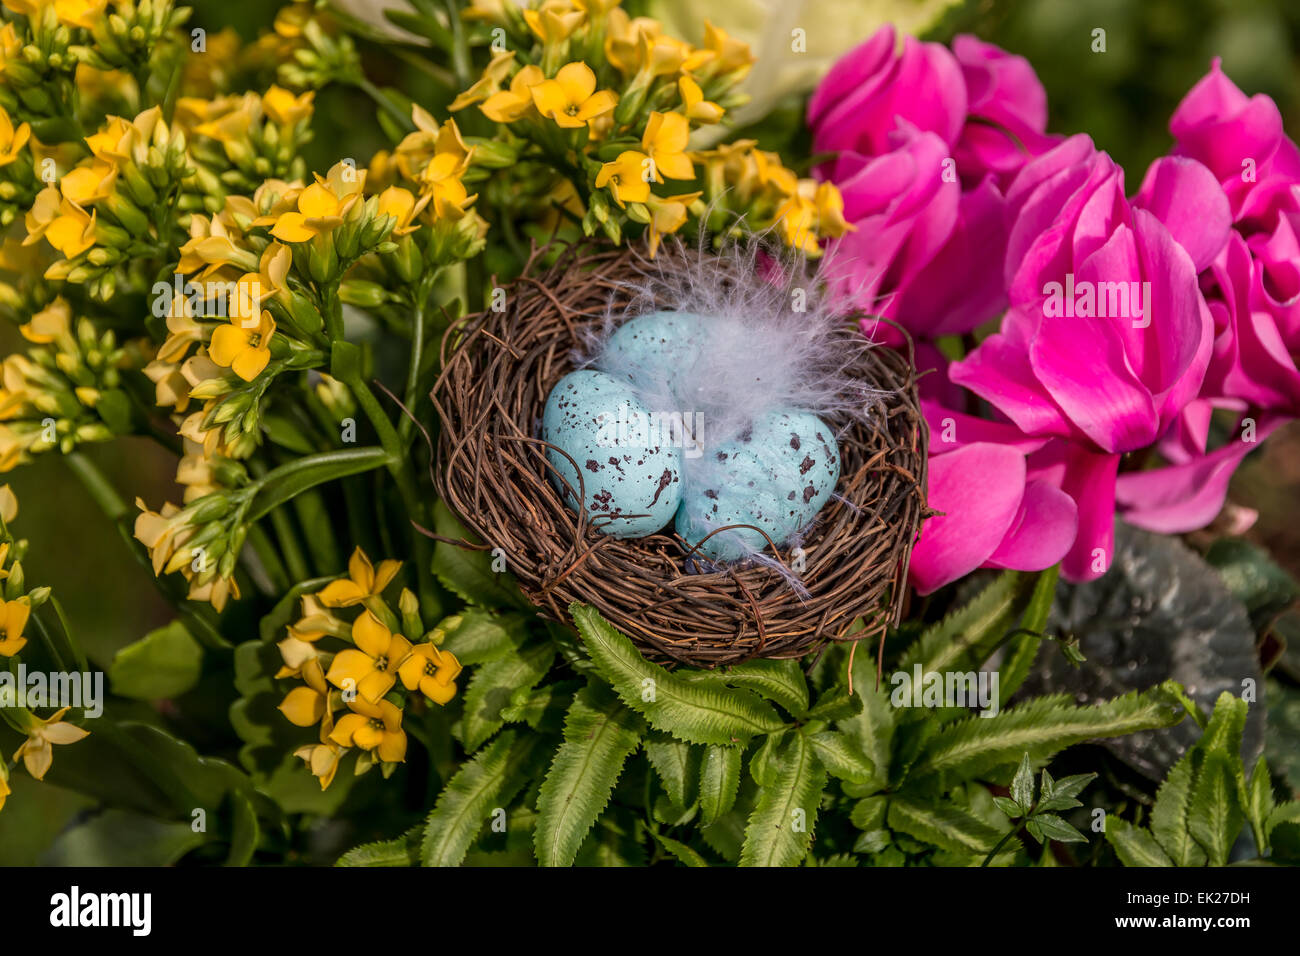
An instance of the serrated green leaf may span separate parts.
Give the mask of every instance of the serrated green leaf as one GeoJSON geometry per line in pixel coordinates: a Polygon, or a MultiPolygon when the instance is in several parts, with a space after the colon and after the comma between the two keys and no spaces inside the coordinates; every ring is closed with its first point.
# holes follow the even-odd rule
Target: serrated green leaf
{"type": "Polygon", "coordinates": [[[1121,818],[1108,814],[1105,820],[1105,837],[1112,846],[1121,862],[1127,867],[1166,867],[1174,865],[1150,832],[1143,828],[1135,826],[1121,818]]]}
{"type": "Polygon", "coordinates": [[[750,757],[748,767],[752,780],[761,787],[769,786],[775,783],[778,771],[776,760],[783,740],[784,734],[772,734],[765,738],[750,757]]]}
{"type": "Polygon", "coordinates": [[[421,827],[417,826],[401,836],[392,840],[369,843],[354,848],[341,856],[334,866],[338,867],[406,867],[418,865],[420,860],[421,827]]]}
{"type": "Polygon", "coordinates": [[[460,864],[480,831],[495,810],[504,807],[527,781],[518,772],[535,746],[537,738],[533,735],[518,737],[514,730],[506,730],[461,767],[443,789],[425,825],[420,858],[425,866],[455,866],[460,864]]]}
{"type": "Polygon", "coordinates": [[[1087,837],[1058,815],[1050,813],[1039,813],[1034,816],[1033,820],[1037,825],[1039,832],[1036,836],[1040,841],[1053,840],[1066,843],[1088,843],[1087,837]]]}
{"type": "Polygon", "coordinates": [[[827,776],[811,746],[801,733],[789,734],[788,741],[776,759],[777,777],[772,785],[760,788],[756,805],[748,820],[740,866],[796,866],[806,855],[811,845],[816,818],[827,776]]]}
{"type": "Polygon", "coordinates": [[[516,614],[496,614],[477,608],[467,607],[454,616],[460,619],[455,627],[448,627],[445,640],[442,647],[454,654],[464,667],[474,666],[502,657],[517,653],[527,638],[523,618],[516,614]]]}
{"type": "Polygon", "coordinates": [[[830,774],[838,778],[852,783],[865,784],[874,780],[878,780],[874,765],[858,746],[857,742],[843,733],[826,731],[810,735],[809,740],[820,761],[830,774]]]}
{"type": "Polygon", "coordinates": [[[1034,802],[1033,768],[1029,759],[1028,752],[1022,758],[1018,769],[1012,781],[1011,788],[1011,799],[1026,812],[1030,809],[1034,802]]]}
{"type": "Polygon", "coordinates": [[[703,856],[686,844],[656,832],[647,830],[650,834],[662,848],[680,862],[689,867],[702,867],[706,868],[711,866],[703,856]]]}
{"type": "Polygon", "coordinates": [[[1244,732],[1249,706],[1246,701],[1226,691],[1218,697],[1209,721],[1195,748],[1201,755],[1216,752],[1230,759],[1239,759],[1242,736],[1244,732]]]}
{"type": "Polygon", "coordinates": [[[1268,820],[1276,805],[1272,789],[1272,785],[1266,759],[1260,756],[1252,772],[1245,794],[1244,808],[1252,830],[1260,854],[1264,855],[1268,848],[1268,820]]]}
{"type": "Polygon", "coordinates": [[[890,761],[896,714],[883,687],[877,691],[875,684],[876,677],[874,664],[868,655],[855,655],[852,672],[855,695],[861,700],[862,708],[857,714],[837,721],[837,727],[854,739],[882,777],[886,777],[891,770],[890,761]]]}
{"type": "Polygon", "coordinates": [[[734,805],[740,781],[740,774],[743,754],[741,748],[715,745],[707,745],[702,750],[699,776],[700,810],[705,824],[712,824],[731,810],[734,805]]]}
{"type": "Polygon", "coordinates": [[[923,673],[971,670],[977,670],[1015,624],[1028,602],[1038,576],[1007,570],[993,580],[975,599],[926,630],[910,647],[898,665],[897,670],[911,673],[916,665],[921,665],[923,673]]]}
{"type": "Polygon", "coordinates": [[[818,701],[807,713],[804,719],[808,721],[838,722],[851,719],[859,714],[863,706],[862,700],[855,695],[849,695],[847,689],[837,686],[829,689],[819,697],[818,701]]]}
{"type": "Polygon", "coordinates": [[[594,662],[626,705],[646,718],[650,725],[688,742],[702,744],[731,744],[781,729],[785,725],[771,705],[746,691],[728,687],[718,679],[684,680],[645,660],[630,641],[600,616],[594,608],[575,603],[569,609],[594,662]]]}
{"type": "Polygon", "coordinates": [[[1025,815],[1026,811],[1017,801],[1012,798],[994,795],[993,798],[994,806],[1010,819],[1019,819],[1025,815]]]}
{"type": "Polygon", "coordinates": [[[1193,753],[1189,752],[1182,757],[1170,771],[1157,791],[1155,804],[1152,809],[1150,824],[1152,835],[1176,866],[1204,866],[1206,859],[1205,853],[1192,837],[1188,825],[1188,814],[1194,776],[1193,753]]]}
{"type": "Polygon", "coordinates": [[[864,831],[872,831],[884,826],[888,804],[888,799],[884,796],[877,795],[864,798],[856,802],[850,813],[850,822],[857,828],[864,831]]]}
{"type": "Polygon", "coordinates": [[[544,779],[538,799],[538,816],[534,837],[539,862],[544,866],[571,866],[584,840],[606,805],[628,757],[638,746],[645,726],[640,718],[626,707],[606,687],[592,684],[582,689],[575,697],[565,721],[564,738],[544,779]]]}
{"type": "MultiPolygon", "coordinates": [[[[890,827],[924,843],[955,853],[976,858],[974,862],[981,862],[1003,836],[1001,832],[951,803],[934,804],[899,795],[890,801],[887,818],[890,827]]],[[[1019,841],[1013,837],[993,861],[1009,863],[1020,846],[1019,841]]]]}
{"type": "Polygon", "coordinates": [[[941,773],[967,778],[1014,761],[1027,752],[1036,763],[1065,748],[1090,739],[1122,735],[1176,724],[1183,716],[1182,710],[1171,705],[1166,695],[1157,688],[1082,707],[1075,706],[1067,694],[1040,697],[990,718],[974,716],[945,727],[926,744],[923,755],[911,771],[912,780],[941,773]]]}
{"type": "Polygon", "coordinates": [[[1206,853],[1208,866],[1225,866],[1232,846],[1240,832],[1244,819],[1239,803],[1233,761],[1216,750],[1205,755],[1194,782],[1188,812],[1188,827],[1192,836],[1206,853]]]}
{"type": "Polygon", "coordinates": [[[690,745],[665,733],[653,731],[643,740],[643,748],[647,757],[672,801],[679,807],[688,808],[695,804],[696,790],[694,774],[697,766],[690,745]]]}
{"type": "Polygon", "coordinates": [[[1266,823],[1266,830],[1271,837],[1273,830],[1280,825],[1286,823],[1300,823],[1300,801],[1288,801],[1275,807],[1268,817],[1266,823]]]}
{"type": "Polygon", "coordinates": [[[793,716],[800,717],[807,712],[809,704],[808,687],[798,660],[763,660],[759,659],[737,665],[720,674],[726,683],[748,689],[778,704],[793,716]]]}
{"type": "Polygon", "coordinates": [[[503,709],[509,706],[512,694],[520,688],[531,688],[537,685],[547,673],[554,659],[554,650],[549,643],[539,643],[512,655],[491,660],[473,670],[465,692],[462,731],[463,742],[467,751],[474,752],[504,724],[503,709]]]}

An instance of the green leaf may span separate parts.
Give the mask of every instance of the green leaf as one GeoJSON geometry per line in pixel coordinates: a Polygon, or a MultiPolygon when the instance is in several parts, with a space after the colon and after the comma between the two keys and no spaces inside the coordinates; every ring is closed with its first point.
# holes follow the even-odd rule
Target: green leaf
{"type": "Polygon", "coordinates": [[[1006,660],[999,669],[999,706],[1003,708],[1028,676],[1040,650],[1054,598],[1059,574],[1059,565],[1038,574],[1020,625],[1023,633],[1014,639],[1006,655],[1006,660]]]}
{"type": "MultiPolygon", "coordinates": [[[[983,859],[994,847],[1003,836],[1001,832],[951,803],[934,804],[899,795],[890,801],[887,818],[890,827],[913,838],[956,854],[983,859]]],[[[993,861],[1008,864],[1020,847],[1019,840],[1012,838],[993,861]]]]}
{"type": "Polygon", "coordinates": [[[678,806],[684,808],[692,806],[695,801],[695,784],[694,775],[696,764],[690,745],[662,732],[653,731],[646,736],[643,745],[646,755],[672,801],[678,806]]]}
{"type": "Polygon", "coordinates": [[[642,721],[603,686],[593,684],[586,687],[576,695],[565,722],[564,739],[543,782],[538,799],[538,819],[534,834],[538,859],[542,866],[571,866],[586,836],[606,805],[628,757],[637,747],[644,728],[642,721]]]}
{"type": "Polygon", "coordinates": [[[166,821],[122,810],[109,809],[76,822],[57,837],[41,859],[42,865],[64,867],[110,866],[115,867],[146,866],[153,867],[173,865],[192,850],[206,842],[208,835],[194,832],[189,822],[166,821]]]}
{"type": "MultiPolygon", "coordinates": [[[[1083,805],[1076,798],[1088,784],[1098,776],[1094,773],[1069,776],[1050,783],[1050,787],[1045,783],[1039,799],[1038,809],[1042,811],[1057,811],[1071,809],[1083,805]]],[[[1047,781],[1052,780],[1045,769],[1043,773],[1047,781]]]]}
{"type": "Polygon", "coordinates": [[[461,732],[466,751],[474,752],[505,724],[502,712],[510,703],[512,693],[521,688],[532,688],[542,680],[554,659],[554,650],[549,643],[539,643],[523,650],[517,654],[488,661],[474,670],[466,688],[463,721],[461,732]]]}
{"type": "Polygon", "coordinates": [[[857,802],[850,813],[850,821],[857,829],[869,832],[884,826],[888,804],[888,800],[884,795],[865,797],[857,802]]]}
{"type": "Polygon", "coordinates": [[[766,737],[751,755],[748,766],[750,776],[758,786],[765,787],[773,785],[776,781],[778,774],[777,759],[784,737],[784,733],[775,733],[766,737]]]}
{"type": "Polygon", "coordinates": [[[1034,804],[1034,794],[1033,769],[1027,752],[1023,757],[1011,785],[1011,796],[1013,800],[1026,814],[1034,804]]]}
{"type": "Polygon", "coordinates": [[[425,866],[455,866],[461,863],[477,835],[494,811],[504,807],[527,781],[517,772],[529,755],[537,739],[534,735],[517,736],[513,730],[507,730],[500,734],[485,748],[464,764],[443,789],[426,822],[420,857],[425,866]]]}
{"type": "Polygon", "coordinates": [[[1212,544],[1205,556],[1205,561],[1216,569],[1230,592],[1247,608],[1256,631],[1263,632],[1275,615],[1295,602],[1300,595],[1300,587],[1290,575],[1272,560],[1268,553],[1256,545],[1241,538],[1220,538],[1212,544]]]}
{"type": "Polygon", "coordinates": [[[720,675],[727,684],[744,687],[778,704],[793,716],[800,717],[807,712],[809,704],[808,686],[797,660],[753,660],[730,668],[720,675]]]}
{"type": "Polygon", "coordinates": [[[421,827],[417,826],[393,840],[369,843],[354,848],[343,855],[336,863],[336,867],[406,867],[418,865],[420,857],[421,827]]]}
{"type": "Polygon", "coordinates": [[[1007,570],[992,581],[975,599],[926,630],[911,646],[898,665],[897,670],[911,673],[917,664],[921,665],[923,673],[978,669],[1013,627],[1016,620],[1028,603],[1038,576],[1007,570]]]}
{"type": "Polygon", "coordinates": [[[447,621],[441,622],[446,628],[446,637],[442,647],[454,654],[463,666],[472,666],[517,653],[527,637],[522,616],[514,614],[496,614],[477,608],[467,607],[455,616],[459,621],[454,628],[447,625],[447,621]]]}
{"type": "Polygon", "coordinates": [[[1232,846],[1240,832],[1245,817],[1238,804],[1238,793],[1232,760],[1217,751],[1211,751],[1205,757],[1194,782],[1188,814],[1188,826],[1192,836],[1206,853],[1208,866],[1225,866],[1232,846]]]}
{"type": "MultiPolygon", "coordinates": [[[[432,569],[443,585],[469,603],[487,607],[510,607],[527,609],[531,607],[520,591],[513,577],[506,570],[499,573],[493,570],[493,556],[487,551],[461,548],[443,541],[436,541],[432,569]]],[[[478,540],[460,523],[440,499],[434,506],[435,529],[440,536],[478,544],[478,540]]]]}
{"type": "Polygon", "coordinates": [[[1157,792],[1150,820],[1151,831],[1155,839],[1176,866],[1204,866],[1207,856],[1192,837],[1188,825],[1188,814],[1194,775],[1193,752],[1189,751],[1171,769],[1157,792]]]}
{"type": "Polygon", "coordinates": [[[1245,796],[1245,809],[1260,855],[1264,855],[1268,848],[1268,820],[1276,805],[1272,790],[1272,784],[1265,757],[1260,756],[1252,772],[1245,796]]]}
{"type": "Polygon", "coordinates": [[[250,522],[259,519],[305,490],[320,484],[388,465],[390,461],[386,452],[380,447],[363,447],[352,449],[342,449],[306,456],[277,467],[261,479],[246,518],[250,522]]]}
{"type": "Polygon", "coordinates": [[[1058,815],[1050,813],[1038,813],[1031,820],[1038,832],[1033,835],[1042,842],[1050,840],[1067,843],[1085,843],[1089,840],[1074,827],[1058,815]]]}
{"type": "Polygon", "coordinates": [[[826,774],[809,743],[801,733],[790,734],[776,761],[777,776],[774,784],[760,788],[755,807],[749,818],[740,862],[740,866],[795,866],[806,856],[811,845],[816,818],[826,780],[826,774]]]}
{"type": "Polygon", "coordinates": [[[740,774],[743,754],[741,748],[715,745],[708,745],[703,748],[699,773],[700,809],[705,824],[711,824],[729,812],[734,805],[740,781],[740,774]]]}
{"type": "Polygon", "coordinates": [[[1015,800],[1011,798],[996,795],[992,798],[996,808],[1010,819],[1018,819],[1024,816],[1027,811],[1015,800]]]}
{"type": "Polygon", "coordinates": [[[137,700],[154,700],[179,696],[194,686],[201,676],[203,651],[180,620],[150,632],[141,639],[120,649],[113,658],[108,674],[113,694],[137,700]]]}
{"type": "Polygon", "coordinates": [[[913,779],[944,773],[954,779],[975,777],[997,766],[1012,762],[1026,753],[1038,763],[1069,746],[1095,738],[1116,736],[1173,725],[1183,718],[1183,711],[1173,705],[1159,687],[1083,707],[1074,706],[1067,695],[1044,696],[990,718],[974,716],[945,727],[926,744],[923,755],[911,772],[913,779]]]}
{"type": "Polygon", "coordinates": [[[882,777],[887,775],[891,768],[891,751],[896,715],[884,686],[877,690],[875,684],[876,675],[874,664],[867,654],[854,655],[853,674],[854,693],[862,701],[862,708],[857,714],[837,721],[837,727],[854,739],[882,777]]]}
{"type": "Polygon", "coordinates": [[[1174,865],[1150,832],[1109,813],[1105,820],[1105,837],[1114,849],[1119,859],[1126,867],[1166,867],[1174,865]]]}
{"type": "Polygon", "coordinates": [[[1265,828],[1270,837],[1275,828],[1284,823],[1300,823],[1300,801],[1289,801],[1275,807],[1268,817],[1266,823],[1265,828]]]}
{"type": "Polygon", "coordinates": [[[1224,690],[1216,701],[1214,710],[1203,734],[1195,746],[1197,751],[1204,754],[1216,752],[1230,759],[1235,757],[1239,760],[1240,748],[1248,713],[1249,706],[1246,701],[1224,690]]]}
{"type": "Polygon", "coordinates": [[[694,744],[731,744],[781,729],[785,725],[771,705],[745,691],[728,687],[714,678],[687,681],[644,659],[629,640],[601,617],[594,608],[575,603],[569,609],[594,662],[626,705],[644,716],[651,726],[694,744]]]}
{"type": "Polygon", "coordinates": [[[710,865],[704,857],[688,845],[651,830],[647,830],[662,848],[680,862],[689,867],[709,867],[710,865]]]}
{"type": "MultiPolygon", "coordinates": [[[[829,773],[838,778],[852,783],[865,784],[877,780],[875,766],[861,750],[854,739],[843,733],[827,731],[810,735],[808,738],[818,758],[829,773]]],[[[884,781],[878,781],[882,786],[884,781]]]]}

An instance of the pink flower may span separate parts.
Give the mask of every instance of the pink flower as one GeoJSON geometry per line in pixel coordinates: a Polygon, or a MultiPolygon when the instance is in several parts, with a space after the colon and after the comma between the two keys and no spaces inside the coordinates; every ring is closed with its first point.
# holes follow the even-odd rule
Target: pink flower
{"type": "MultiPolygon", "coordinates": [[[[1000,276],[1009,220],[1002,187],[1030,156],[1047,149],[1056,139],[1045,134],[1046,96],[1028,62],[968,36],[956,38],[953,50],[905,36],[900,50],[893,28],[887,25],[834,66],[810,101],[808,115],[816,151],[840,153],[818,173],[836,183],[845,199],[845,218],[857,228],[832,245],[831,286],[848,304],[896,321],[916,336],[931,337],[968,331],[1005,308],[1005,292],[1000,276]]],[[[896,336],[871,326],[866,331],[892,341],[896,336]]]]}
{"type": "Polygon", "coordinates": [[[920,594],[926,594],[981,567],[1039,571],[1059,562],[1075,540],[1078,516],[1074,500],[1033,468],[1034,454],[1050,442],[1046,439],[1030,439],[1011,424],[991,422],[948,410],[932,400],[921,402],[930,428],[928,499],[929,507],[943,513],[925,520],[910,560],[910,580],[920,594]]]}
{"type": "Polygon", "coordinates": [[[1043,448],[1043,472],[1078,505],[1078,536],[1063,562],[1063,572],[1073,580],[1089,580],[1105,572],[1112,555],[1116,479],[1120,455],[1155,443],[1199,392],[1213,348],[1214,321],[1197,284],[1197,264],[1167,225],[1138,201],[1167,213],[1188,206],[1202,211],[1195,224],[1167,215],[1180,234],[1194,226],[1197,233],[1186,240],[1196,256],[1212,258],[1227,240],[1227,206],[1214,180],[1198,164],[1161,161],[1152,170],[1135,204],[1124,198],[1123,172],[1085,136],[1075,136],[1027,164],[1012,183],[1007,199],[1018,212],[1008,244],[1006,272],[1011,304],[1000,329],[951,369],[952,380],[987,400],[1028,436],[1064,440],[1043,448]]]}
{"type": "MultiPolygon", "coordinates": [[[[826,269],[834,290],[849,304],[899,322],[915,335],[931,337],[970,330],[1006,305],[1001,273],[1001,252],[1007,235],[1006,204],[990,177],[965,192],[955,177],[944,180],[944,162],[950,162],[948,146],[935,134],[904,126],[894,134],[895,149],[875,158],[844,152],[829,173],[844,197],[845,216],[856,228],[832,245],[826,269]]],[[[865,331],[875,332],[874,322],[865,331]]]]}

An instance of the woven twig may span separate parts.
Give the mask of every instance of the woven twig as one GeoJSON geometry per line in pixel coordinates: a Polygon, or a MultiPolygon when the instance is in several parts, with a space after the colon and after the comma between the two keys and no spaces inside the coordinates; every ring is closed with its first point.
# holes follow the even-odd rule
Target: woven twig
{"type": "MultiPolygon", "coordinates": [[[[632,296],[626,283],[644,276],[644,259],[636,249],[569,249],[547,268],[537,251],[508,297],[509,308],[467,316],[443,337],[442,372],[431,394],[441,419],[435,480],[446,505],[489,546],[502,549],[525,594],[550,618],[567,623],[567,605],[574,600],[593,605],[651,658],[709,667],[755,658],[798,658],[825,641],[875,636],[901,612],[908,559],[924,509],[926,427],[917,400],[914,368],[903,353],[884,347],[868,347],[857,333],[846,337],[862,380],[883,391],[869,427],[858,421],[835,422],[843,467],[837,493],[803,539],[802,599],[776,569],[755,565],[710,573],[689,573],[686,542],[668,530],[642,539],[616,539],[592,529],[586,516],[566,507],[552,484],[539,429],[549,391],[572,367],[577,335],[600,329],[611,302],[616,310],[632,296]],[[847,633],[858,617],[866,626],[847,633]]],[[[792,555],[785,549],[776,556],[788,565],[792,555]]]]}

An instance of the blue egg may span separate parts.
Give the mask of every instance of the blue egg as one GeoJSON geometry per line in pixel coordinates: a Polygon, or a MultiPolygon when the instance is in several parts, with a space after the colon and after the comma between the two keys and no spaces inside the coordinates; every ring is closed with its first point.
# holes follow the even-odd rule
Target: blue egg
{"type": "Polygon", "coordinates": [[[794,534],[809,525],[833,494],[840,474],[839,452],[832,430],[817,415],[789,410],[761,414],[749,431],[720,449],[708,450],[699,462],[688,462],[688,484],[674,522],[677,533],[690,545],[696,545],[712,531],[734,524],[754,526],[727,530],[705,540],[699,551],[713,560],[731,561],[765,548],[769,539],[778,546],[787,543],[794,534]]]}
{"type": "Polygon", "coordinates": [[[685,312],[658,311],[629,320],[617,329],[605,344],[599,364],[604,369],[639,386],[666,387],[667,393],[684,399],[688,392],[683,386],[699,353],[707,327],[698,315],[685,312]]]}
{"type": "MultiPolygon", "coordinates": [[[[581,471],[585,509],[594,529],[619,538],[641,537],[657,532],[670,522],[681,501],[683,450],[646,410],[631,385],[599,371],[579,370],[563,377],[548,396],[543,415],[542,438],[570,455],[581,471]]],[[[578,475],[569,460],[553,448],[547,448],[547,458],[553,470],[551,479],[569,507],[577,510],[578,475]],[[573,491],[566,490],[565,479],[573,491]]]]}

